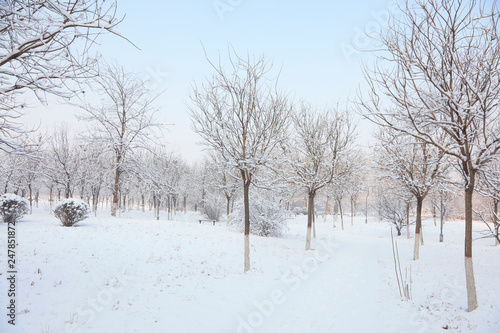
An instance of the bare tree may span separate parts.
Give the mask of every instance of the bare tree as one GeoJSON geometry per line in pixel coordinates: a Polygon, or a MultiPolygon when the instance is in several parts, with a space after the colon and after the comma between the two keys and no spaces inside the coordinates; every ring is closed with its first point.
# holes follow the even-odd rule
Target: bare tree
{"type": "Polygon", "coordinates": [[[272,153],[286,137],[291,107],[286,98],[277,89],[277,79],[269,78],[271,66],[263,57],[256,59],[244,58],[230,55],[230,68],[228,72],[220,65],[211,64],[216,74],[202,86],[194,86],[191,97],[193,104],[190,108],[194,130],[203,138],[205,145],[218,152],[228,169],[237,169],[243,186],[244,205],[245,209],[244,252],[244,272],[248,271],[250,267],[249,240],[250,225],[249,204],[249,190],[257,170],[262,166],[269,165],[272,161],[272,153]]]}
{"type": "Polygon", "coordinates": [[[210,164],[209,160],[206,156],[201,162],[196,162],[193,166],[193,174],[192,172],[193,180],[193,199],[195,203],[195,211],[199,210],[202,212],[204,207],[204,203],[207,198],[207,196],[209,189],[212,185],[211,184],[210,170],[209,166],[210,164]]]}
{"type": "Polygon", "coordinates": [[[347,188],[350,204],[351,227],[353,224],[354,216],[356,213],[356,206],[358,198],[361,192],[365,191],[367,189],[364,183],[363,175],[367,173],[366,166],[366,160],[362,158],[361,154],[359,152],[352,154],[351,161],[351,169],[349,172],[349,176],[347,180],[347,188]]]}
{"type": "MultiPolygon", "coordinates": [[[[406,203],[400,194],[392,193],[387,187],[377,199],[377,204],[380,210],[382,219],[385,220],[395,227],[397,232],[397,236],[401,236],[403,228],[407,222],[407,216],[408,212],[406,208],[406,203]]],[[[405,226],[408,228],[408,225],[405,226]]]]}
{"type": "Polygon", "coordinates": [[[69,136],[67,125],[60,125],[59,127],[55,127],[54,132],[49,143],[49,150],[48,159],[46,165],[46,172],[53,181],[64,189],[64,197],[67,198],[73,197],[74,189],[78,182],[79,170],[80,165],[79,160],[80,158],[78,148],[69,136]]]}
{"type": "Polygon", "coordinates": [[[96,58],[89,56],[89,49],[101,33],[108,32],[117,33],[113,30],[119,22],[115,16],[116,5],[114,1],[92,0],[42,0],[38,1],[18,0],[5,0],[0,2],[0,79],[2,83],[0,90],[0,149],[12,152],[22,151],[22,143],[18,140],[25,130],[19,120],[21,109],[26,105],[17,98],[26,91],[33,91],[40,101],[46,102],[46,93],[69,98],[76,89],[71,89],[67,84],[69,80],[82,79],[95,75],[96,58]],[[79,50],[75,49],[75,45],[81,46],[79,50]]]}
{"type": "MultiPolygon", "coordinates": [[[[0,163],[0,178],[2,183],[2,187],[3,193],[7,193],[12,190],[16,183],[19,182],[20,172],[22,168],[25,161],[26,161],[21,154],[14,154],[3,151],[2,150],[0,156],[2,163],[0,163]]],[[[24,138],[23,143],[24,145],[24,138]]]]}
{"type": "Polygon", "coordinates": [[[500,195],[500,158],[498,158],[496,162],[491,167],[480,173],[478,191],[483,197],[491,199],[491,207],[489,210],[489,214],[492,225],[492,227],[489,226],[488,219],[486,218],[484,213],[476,212],[486,224],[489,230],[488,234],[496,239],[495,243],[496,245],[500,244],[500,215],[499,211],[500,195]]]}
{"type": "Polygon", "coordinates": [[[38,202],[38,197],[36,193],[40,192],[39,191],[39,182],[38,182],[43,174],[42,171],[43,162],[42,159],[42,136],[38,136],[37,138],[33,138],[34,143],[26,146],[29,147],[22,156],[25,161],[21,170],[22,179],[27,188],[28,192],[28,197],[30,208],[30,216],[33,211],[33,195],[35,191],[36,202],[38,202]]]}
{"type": "Polygon", "coordinates": [[[443,152],[430,144],[416,140],[411,137],[404,135],[391,129],[386,129],[377,134],[379,142],[378,155],[378,167],[382,170],[384,178],[390,178],[403,187],[414,196],[417,202],[416,213],[414,260],[419,260],[419,248],[421,240],[422,218],[423,201],[434,187],[438,185],[441,180],[441,176],[446,168],[442,164],[443,156],[443,152]]]}
{"type": "Polygon", "coordinates": [[[108,66],[94,83],[98,87],[97,91],[101,96],[101,102],[94,105],[87,103],[80,107],[85,111],[79,118],[90,122],[96,125],[93,135],[100,140],[107,143],[108,148],[114,153],[114,171],[112,216],[116,216],[119,196],[120,178],[125,171],[127,159],[132,159],[139,149],[148,149],[154,139],[154,132],[162,126],[154,120],[157,109],[152,104],[159,95],[150,97],[145,84],[134,74],[125,72],[123,68],[116,66],[108,66]]]}
{"type": "Polygon", "coordinates": [[[219,157],[215,151],[214,153],[209,155],[210,157],[210,162],[208,166],[210,170],[210,175],[212,179],[212,182],[216,190],[220,191],[226,200],[226,211],[227,223],[229,226],[229,221],[231,209],[231,204],[235,196],[236,192],[241,185],[240,180],[237,169],[232,170],[225,167],[224,163],[220,156],[219,157]]]}
{"type": "Polygon", "coordinates": [[[314,200],[317,192],[334,181],[335,177],[339,177],[339,166],[346,157],[355,137],[355,127],[347,112],[343,112],[328,110],[321,112],[312,110],[310,106],[303,103],[300,108],[293,116],[296,135],[290,146],[290,157],[288,158],[292,172],[289,181],[307,189],[308,205],[308,217],[306,243],[306,250],[310,250],[311,240],[311,229],[314,217],[314,200]]]}
{"type": "Polygon", "coordinates": [[[500,48],[498,32],[498,9],[493,2],[490,9],[486,8],[487,2],[456,0],[431,1],[419,0],[414,5],[407,2],[401,13],[392,17],[388,29],[380,34],[381,49],[385,52],[378,57],[380,63],[372,70],[365,71],[370,90],[368,98],[360,97],[360,106],[370,120],[382,126],[393,128],[437,148],[457,161],[456,166],[461,175],[465,192],[465,259],[468,311],[478,308],[472,261],[472,197],[476,183],[476,176],[479,171],[486,169],[500,152],[500,110],[498,106],[500,96],[500,48]]]}
{"type": "Polygon", "coordinates": [[[328,196],[334,200],[334,228],[335,226],[335,222],[339,213],[341,222],[341,230],[344,230],[344,212],[342,202],[345,198],[349,196],[349,175],[350,167],[348,161],[344,161],[336,172],[337,176],[335,180],[331,182],[325,190],[328,196]]]}
{"type": "Polygon", "coordinates": [[[91,207],[95,216],[97,213],[98,202],[101,194],[102,187],[110,183],[110,179],[109,174],[111,173],[112,163],[109,162],[112,160],[112,155],[106,148],[108,147],[102,141],[94,140],[89,141],[85,139],[80,139],[79,146],[81,157],[79,164],[80,165],[78,175],[82,195],[86,194],[87,196],[92,198],[92,203],[91,207]]]}

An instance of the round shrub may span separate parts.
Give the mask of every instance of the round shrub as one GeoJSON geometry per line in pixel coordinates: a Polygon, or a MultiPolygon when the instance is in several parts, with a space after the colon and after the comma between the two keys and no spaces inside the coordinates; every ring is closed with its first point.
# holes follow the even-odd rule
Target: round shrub
{"type": "Polygon", "coordinates": [[[293,213],[297,216],[298,215],[306,215],[308,214],[308,210],[307,207],[296,207],[293,209],[293,213]]]}
{"type": "Polygon", "coordinates": [[[29,212],[29,202],[25,199],[21,197],[14,194],[7,193],[0,197],[0,213],[2,217],[4,222],[14,223],[22,218],[23,216],[29,212]]]}
{"type": "Polygon", "coordinates": [[[54,215],[62,222],[63,226],[72,226],[77,223],[87,218],[91,211],[89,205],[85,202],[78,199],[71,199],[66,199],[57,204],[54,210],[54,215]]]}
{"type": "MultiPolygon", "coordinates": [[[[269,196],[265,196],[257,192],[250,199],[250,233],[261,236],[268,237],[278,237],[288,230],[286,215],[277,200],[269,196]]],[[[234,211],[230,216],[230,224],[233,229],[243,232],[244,230],[244,207],[243,198],[236,203],[234,211]]]]}

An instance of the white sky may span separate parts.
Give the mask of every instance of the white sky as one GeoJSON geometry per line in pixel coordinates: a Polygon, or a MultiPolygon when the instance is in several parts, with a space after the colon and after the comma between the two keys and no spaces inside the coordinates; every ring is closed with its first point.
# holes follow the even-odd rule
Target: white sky
{"type": "MultiPolygon", "coordinates": [[[[324,1],[215,0],[162,1],[158,0],[144,2],[119,0],[118,14],[126,17],[118,28],[119,32],[136,44],[140,50],[116,36],[104,36],[96,49],[108,61],[115,61],[130,71],[138,72],[152,81],[151,88],[158,92],[166,89],[166,93],[159,99],[161,121],[173,124],[165,134],[165,140],[187,161],[201,160],[200,138],[192,132],[185,102],[189,102],[190,85],[194,82],[201,82],[213,73],[204,56],[203,43],[211,60],[217,60],[219,51],[225,58],[229,44],[240,54],[263,55],[274,61],[275,69],[281,69],[280,86],[291,94],[297,102],[302,99],[320,108],[342,104],[356,95],[356,91],[363,82],[361,67],[362,62],[370,64],[374,61],[371,53],[354,50],[353,46],[361,50],[369,50],[372,44],[362,32],[380,28],[387,18],[388,11],[393,5],[392,0],[324,1]]],[[[41,123],[41,129],[51,129],[53,125],[65,121],[75,130],[83,129],[83,125],[77,123],[74,108],[52,101],[48,107],[37,106],[30,110],[25,120],[26,124],[41,123]]],[[[372,130],[371,125],[361,120],[358,129],[361,144],[365,146],[372,130]]]]}

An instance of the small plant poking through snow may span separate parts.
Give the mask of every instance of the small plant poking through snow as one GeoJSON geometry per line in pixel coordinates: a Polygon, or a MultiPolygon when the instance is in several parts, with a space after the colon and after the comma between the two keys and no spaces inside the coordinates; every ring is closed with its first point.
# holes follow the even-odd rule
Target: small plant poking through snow
{"type": "MultiPolygon", "coordinates": [[[[251,196],[250,205],[250,233],[261,236],[270,237],[268,236],[279,237],[288,229],[285,212],[281,208],[279,203],[272,199],[264,196],[251,196]]],[[[243,232],[244,230],[244,211],[243,198],[235,204],[235,208],[233,212],[230,216],[230,226],[234,229],[243,232]]]]}
{"type": "Polygon", "coordinates": [[[412,280],[411,265],[409,271],[408,275],[408,269],[405,269],[405,273],[403,276],[400,263],[399,252],[398,248],[397,243],[393,236],[392,229],[391,230],[391,236],[393,255],[395,272],[398,285],[399,292],[401,297],[405,297],[408,301],[412,299],[412,280]]]}
{"type": "Polygon", "coordinates": [[[66,199],[57,204],[54,210],[54,215],[62,221],[63,226],[72,226],[77,223],[87,218],[91,211],[89,205],[85,202],[81,200],[77,199],[66,199]]]}
{"type": "Polygon", "coordinates": [[[7,193],[0,197],[0,213],[2,217],[4,222],[9,223],[7,222],[13,223],[21,219],[24,215],[28,213],[29,202],[25,199],[21,197],[14,194],[7,193]]]}
{"type": "Polygon", "coordinates": [[[388,221],[390,225],[395,227],[397,231],[397,235],[401,236],[402,231],[405,227],[407,216],[406,206],[403,200],[383,194],[378,199],[377,203],[381,219],[388,221]]]}

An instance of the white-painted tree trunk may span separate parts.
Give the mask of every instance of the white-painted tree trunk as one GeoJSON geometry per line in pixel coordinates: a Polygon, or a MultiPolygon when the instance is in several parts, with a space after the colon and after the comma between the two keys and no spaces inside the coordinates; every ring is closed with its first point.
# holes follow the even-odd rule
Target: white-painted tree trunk
{"type": "Polygon", "coordinates": [[[250,224],[249,201],[249,195],[250,181],[246,180],[244,173],[242,171],[242,175],[244,179],[244,200],[245,218],[244,241],[244,271],[245,273],[250,270],[250,249],[249,244],[250,224]]]}
{"type": "Polygon", "coordinates": [[[468,311],[470,312],[474,310],[478,307],[476,292],[475,282],[473,270],[473,264],[472,257],[465,257],[466,282],[467,288],[468,311]]]}
{"type": "Polygon", "coordinates": [[[339,205],[339,209],[341,220],[341,229],[344,230],[344,225],[343,212],[341,203],[339,200],[338,205],[339,205]]]}
{"type": "Polygon", "coordinates": [[[316,238],[316,234],[315,221],[315,214],[313,211],[313,238],[316,238]]]}
{"type": "Polygon", "coordinates": [[[419,259],[419,255],[420,237],[420,232],[416,233],[415,232],[415,237],[414,254],[414,260],[418,260],[419,259]]]}
{"type": "Polygon", "coordinates": [[[306,241],[306,251],[309,250],[310,250],[311,246],[311,228],[308,224],[307,230],[306,241]]]}
{"type": "Polygon", "coordinates": [[[475,174],[471,172],[470,178],[470,182],[469,186],[465,191],[465,260],[466,282],[468,309],[469,313],[474,310],[478,307],[476,289],[475,284],[475,280],[473,271],[472,250],[472,213],[473,211],[472,198],[474,191],[475,178],[475,174]]]}
{"type": "Polygon", "coordinates": [[[116,216],[116,213],[118,209],[118,204],[117,202],[113,202],[112,205],[112,209],[111,216],[116,216]]]}
{"type": "Polygon", "coordinates": [[[245,273],[250,270],[250,263],[249,238],[249,234],[245,234],[244,237],[244,271],[245,273]]]}
{"type": "Polygon", "coordinates": [[[306,246],[306,251],[311,249],[311,231],[313,223],[314,217],[314,193],[309,193],[308,203],[307,208],[308,206],[308,221],[307,225],[306,246]]]}

